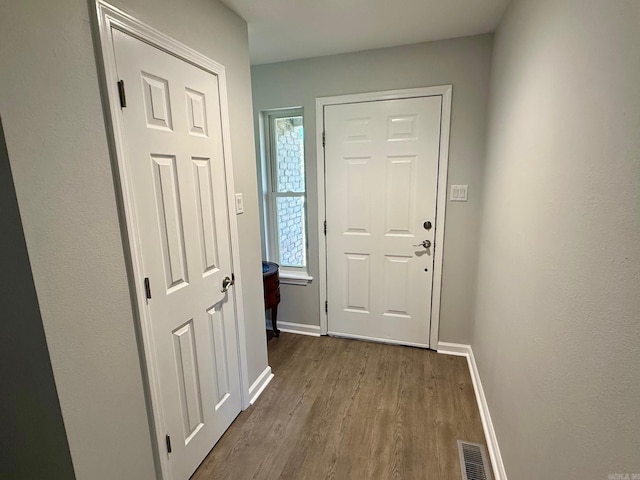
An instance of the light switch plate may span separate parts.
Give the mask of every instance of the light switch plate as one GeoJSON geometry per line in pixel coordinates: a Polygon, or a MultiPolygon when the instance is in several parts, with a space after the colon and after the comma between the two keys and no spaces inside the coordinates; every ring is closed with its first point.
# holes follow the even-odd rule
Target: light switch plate
{"type": "Polygon", "coordinates": [[[243,197],[242,193],[236,193],[235,195],[235,199],[236,215],[244,213],[243,197]]]}
{"type": "Polygon", "coordinates": [[[466,202],[468,198],[468,185],[451,185],[450,201],[462,202],[466,202]]]}

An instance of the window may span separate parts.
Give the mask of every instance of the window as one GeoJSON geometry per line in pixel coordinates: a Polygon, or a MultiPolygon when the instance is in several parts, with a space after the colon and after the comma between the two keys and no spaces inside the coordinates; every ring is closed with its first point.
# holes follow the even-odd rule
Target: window
{"type": "Polygon", "coordinates": [[[263,119],[264,131],[264,150],[265,157],[263,165],[265,179],[265,210],[267,249],[268,259],[280,264],[282,283],[294,283],[307,284],[310,280],[307,269],[308,262],[307,253],[305,169],[303,112],[300,108],[265,112],[263,119]]]}

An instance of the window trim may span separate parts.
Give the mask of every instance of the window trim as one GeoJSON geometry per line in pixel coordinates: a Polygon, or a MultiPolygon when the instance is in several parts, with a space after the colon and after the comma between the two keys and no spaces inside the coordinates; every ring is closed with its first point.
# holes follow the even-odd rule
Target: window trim
{"type": "Polygon", "coordinates": [[[268,260],[278,263],[280,267],[280,278],[282,284],[307,285],[314,279],[309,274],[308,210],[307,193],[307,177],[308,165],[306,159],[305,138],[303,142],[305,183],[303,192],[277,192],[276,164],[277,154],[274,139],[274,127],[276,119],[297,116],[302,117],[303,130],[305,126],[304,108],[300,107],[293,107],[265,111],[261,112],[263,128],[261,132],[262,154],[264,158],[262,162],[263,174],[263,198],[264,224],[265,252],[268,260]],[[295,197],[302,198],[304,223],[303,230],[303,237],[305,256],[305,266],[301,267],[280,265],[279,234],[277,226],[277,199],[282,197],[290,198],[295,197]]]}

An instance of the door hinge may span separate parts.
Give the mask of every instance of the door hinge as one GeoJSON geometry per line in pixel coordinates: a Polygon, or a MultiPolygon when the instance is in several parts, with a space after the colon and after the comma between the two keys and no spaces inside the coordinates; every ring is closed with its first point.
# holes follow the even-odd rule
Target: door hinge
{"type": "Polygon", "coordinates": [[[326,133],[324,130],[322,133],[322,144],[324,148],[326,144],[326,133]]]}
{"type": "Polygon", "coordinates": [[[148,277],[145,277],[144,282],[146,297],[147,299],[151,299],[151,292],[150,285],[150,281],[148,277]]]}
{"type": "Polygon", "coordinates": [[[166,441],[167,453],[172,453],[171,440],[170,435],[167,434],[166,437],[166,441]]]}
{"type": "Polygon", "coordinates": [[[118,84],[118,91],[121,109],[126,107],[126,99],[124,81],[119,79],[118,84]]]}
{"type": "Polygon", "coordinates": [[[328,313],[328,301],[325,301],[325,313],[328,313]]]}
{"type": "Polygon", "coordinates": [[[327,222],[325,219],[324,224],[324,234],[326,237],[327,231],[327,222]]]}

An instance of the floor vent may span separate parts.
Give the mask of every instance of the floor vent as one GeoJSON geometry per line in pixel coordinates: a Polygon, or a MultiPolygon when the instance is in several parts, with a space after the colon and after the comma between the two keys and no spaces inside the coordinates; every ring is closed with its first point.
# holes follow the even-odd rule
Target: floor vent
{"type": "Polygon", "coordinates": [[[462,480],[492,480],[491,469],[489,464],[485,446],[480,444],[472,443],[458,440],[458,445],[462,476],[462,480]]]}

